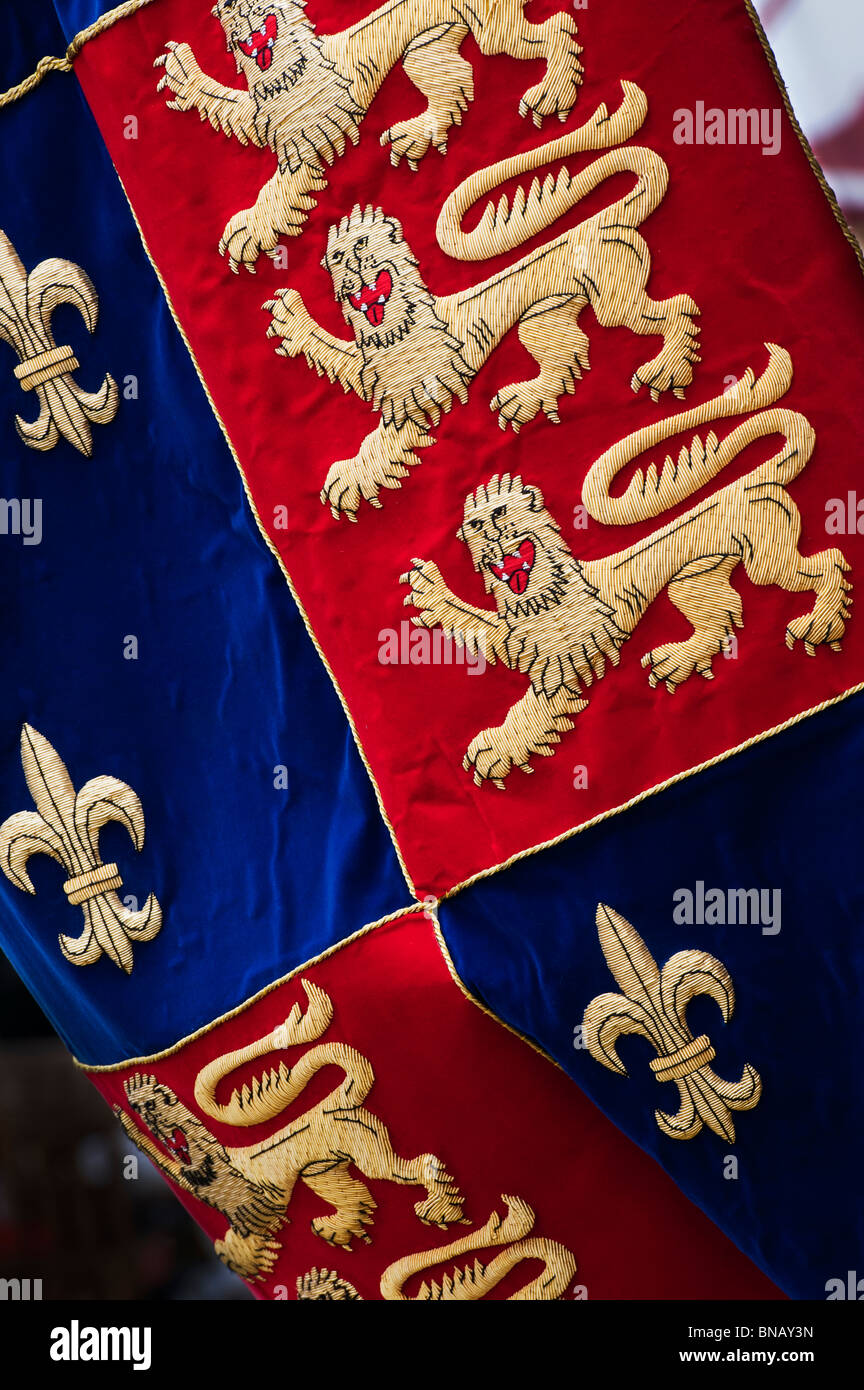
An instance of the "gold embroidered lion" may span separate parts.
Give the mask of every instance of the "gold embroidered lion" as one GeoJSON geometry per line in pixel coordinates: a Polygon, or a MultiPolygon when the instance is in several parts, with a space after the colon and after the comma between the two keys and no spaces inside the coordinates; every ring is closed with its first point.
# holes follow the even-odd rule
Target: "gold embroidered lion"
{"type": "Polygon", "coordinates": [[[313,1231],[332,1245],[350,1248],[351,1239],[370,1240],[366,1231],[377,1205],[367,1186],[349,1173],[352,1165],[369,1179],[420,1185],[428,1195],[414,1207],[421,1222],[443,1227],[462,1220],[462,1195],[439,1159],[430,1153],[408,1161],[396,1155],[386,1126],[362,1105],[374,1083],[374,1072],[365,1057],[341,1042],[310,1047],[290,1068],[284,1064],[234,1091],[223,1105],[216,1100],[217,1087],[232,1071],[274,1051],[315,1042],[326,1030],[333,1016],[328,995],[306,980],[302,982],[310,1006],[304,1015],[296,1004],[283,1024],[245,1048],[220,1057],[200,1070],[195,1085],[195,1101],[203,1112],[223,1125],[248,1126],[262,1124],[284,1111],[327,1066],[342,1069],[345,1080],[316,1105],[261,1142],[247,1147],[224,1147],[166,1085],[151,1075],[135,1074],[124,1083],[128,1105],[159,1146],[122,1109],[114,1108],[127,1134],[180,1189],[219,1211],[228,1222],[228,1232],[216,1245],[217,1253],[232,1270],[249,1280],[260,1280],[272,1269],[280,1247],[274,1237],[285,1222],[294,1187],[299,1180],[336,1210],[311,1221],[313,1231]]]}
{"type": "Polygon", "coordinates": [[[202,72],[188,44],[169,42],[155,63],[165,69],[157,89],[170,88],[172,109],[195,110],[225,135],[274,151],[278,170],[262,188],[253,206],[230,218],[219,245],[235,272],[243,263],[251,272],[260,253],[273,255],[280,235],[299,236],[316,196],[326,185],[326,168],[345,152],[346,139],[357,144],[360,123],[389,72],[401,61],[406,75],[429,103],[420,115],[395,123],[380,139],[389,146],[394,165],[404,157],[413,170],[432,145],[444,155],[451,126],[459,123],[473,96],[472,68],[458,51],[470,31],[484,55],[504,54],[523,60],[546,59],[545,77],[526,91],[518,108],[523,116],[532,111],[537,126],[545,116],[566,117],[576,103],[581,77],[575,22],[564,10],[537,25],[527,22],[523,13],[527,0],[475,0],[465,7],[456,0],[390,0],[364,19],[337,34],[319,35],[304,12],[306,0],[220,0],[211,11],[224,28],[228,48],[248,86],[246,92],[220,84],[202,72]]]}
{"type": "Polygon", "coordinates": [[[639,335],[663,335],[662,351],[637,371],[631,382],[634,390],[647,385],[655,401],[663,390],[680,394],[691,381],[696,352],[695,302],[684,293],[658,303],[645,292],[651,266],[649,248],[635,229],[662,200],[669,177],[664,161],[650,149],[630,146],[610,151],[573,178],[565,170],[513,198],[488,206],[476,229],[467,235],[459,229],[462,210],[501,180],[567,154],[617,143],[639,128],[647,110],[643,92],[624,82],[624,97],[613,117],[602,105],[582,127],[554,142],[476,174],[450,196],[439,219],[439,239],[446,250],[467,259],[494,255],[520,244],[549,225],[612,174],[628,171],[638,177],[634,188],[602,212],[561,235],[480,284],[445,297],[434,297],[424,282],[398,221],[378,209],[357,207],[330,230],[324,264],[330,273],[337,302],[354,334],[353,343],[334,337],[311,318],[297,290],[285,289],[263,307],[273,315],[267,333],[282,340],[276,351],[287,358],[301,356],[320,373],[369,402],[382,420],[353,457],[332,464],[320,497],[335,515],[355,520],[361,499],[380,507],[379,490],[399,487],[421,450],[435,443],[430,431],[457,398],[465,403],[470,382],[512,327],[540,367],[538,376],[503,387],[490,402],[502,428],[519,428],[542,413],[558,424],[558,403],[588,368],[588,340],[579,325],[580,313],[589,305],[602,326],[626,326],[639,335]]]}
{"type": "MultiPolygon", "coordinates": [[[[492,1292],[510,1272],[526,1260],[542,1261],[542,1269],[522,1287],[510,1295],[508,1301],[555,1301],[563,1297],[576,1271],[576,1261],[568,1250],[556,1242],[531,1235],[535,1218],[533,1209],[521,1199],[504,1194],[501,1199],[507,1210],[503,1217],[494,1212],[482,1228],[448,1245],[411,1255],[395,1262],[385,1270],[380,1282],[382,1297],[388,1301],[480,1301],[492,1292]],[[473,1263],[442,1274],[439,1281],[422,1282],[417,1294],[411,1298],[402,1291],[410,1278],[444,1263],[490,1247],[507,1247],[485,1264],[477,1255],[473,1263]]],[[[356,1288],[333,1271],[314,1268],[296,1280],[298,1301],[363,1301],[356,1288]]]]}
{"type": "Polygon", "coordinates": [[[581,561],[571,554],[539,490],[505,473],[467,497],[460,535],[498,611],[473,606],[449,591],[436,564],[419,558],[400,580],[412,589],[405,601],[420,610],[413,622],[436,628],[528,677],[531,687],[500,724],[484,730],[471,741],[463,763],[478,784],[489,779],[501,788],[513,766],[532,773],[531,756],[549,756],[586,703],[580,692],[605,674],[607,659],[617,666],[620,649],[653,601],[663,590],[693,627],[693,636],[652,649],[641,658],[652,687],[663,681],[671,693],[695,672],[712,680],[712,662],[742,622],[742,602],[729,577],[740,562],[752,583],[817,595],[813,610],[789,623],[785,636],[790,649],[800,640],[809,656],[822,644],[839,651],[849,613],[847,562],[838,548],[803,557],[798,548],[801,519],[786,487],[809,462],[816,438],[805,417],[785,409],[768,409],[791,385],[792,365],[788,353],[769,343],[770,363],[758,381],[750,370],[730,391],[700,407],[634,433],[607,451],[589,470],[581,495],[591,517],[608,525],[642,522],[685,500],[715,477],[753,441],[780,433],[785,443],[778,454],[628,549],[595,561],[581,561]],[[720,441],[712,431],[658,469],[637,470],[622,495],[609,495],[614,478],[645,451],[682,432],[755,409],[759,411],[720,441]]]}

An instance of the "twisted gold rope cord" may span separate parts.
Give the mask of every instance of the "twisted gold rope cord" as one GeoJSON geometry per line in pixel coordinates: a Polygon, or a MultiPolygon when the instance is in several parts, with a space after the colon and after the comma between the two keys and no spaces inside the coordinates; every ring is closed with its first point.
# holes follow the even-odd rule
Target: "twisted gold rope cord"
{"type": "Polygon", "coordinates": [[[47,56],[40,59],[34,72],[17,84],[0,95],[0,109],[27,95],[39,85],[47,74],[54,71],[69,72],[85,44],[114,25],[150,3],[154,0],[125,0],[125,2],[106,12],[92,24],[74,36],[63,57],[47,56]]]}

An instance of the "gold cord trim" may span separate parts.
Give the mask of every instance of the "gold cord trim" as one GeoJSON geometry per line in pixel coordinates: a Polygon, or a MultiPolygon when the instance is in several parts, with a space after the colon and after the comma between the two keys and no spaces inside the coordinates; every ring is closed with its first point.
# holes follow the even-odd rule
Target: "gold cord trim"
{"type": "Polygon", "coordinates": [[[520,1041],[566,1076],[570,1081],[574,1080],[558,1061],[533,1039],[505,1021],[478,999],[467,987],[457,971],[439,923],[437,917],[432,920],[434,935],[451,978],[465,998],[483,1014],[520,1041]]]}
{"type": "Polygon", "coordinates": [[[314,630],[289,573],[259,514],[245,471],[198,362],[188,337],[177,313],[163,275],[151,252],[136,212],[119,172],[117,176],[137,229],[142,246],[160,285],[173,320],[191,360],[208,403],[222,433],[240,476],[247,501],[259,533],[276,561],[313,644],[335,689],[362,761],[373,788],[380,814],[389,833],[400,868],[409,890],[414,897],[420,896],[409,873],[393,826],[385,808],[383,798],[358,732],[351,710],[314,630]]]}
{"type": "MultiPolygon", "coordinates": [[[[854,250],[859,266],[864,275],[864,250],[842,211],[806,136],[799,123],[771,46],[752,0],[744,0],[744,4],[779,90],[788,116],[819,184],[845,237],[854,250]]],[[[100,17],[95,22],[74,36],[63,57],[45,56],[39,62],[35,71],[19,83],[0,95],[0,109],[26,95],[41,83],[42,79],[51,71],[69,72],[85,44],[154,0],[126,0],[100,17]]]]}
{"type": "Polygon", "coordinates": [[[751,737],[743,742],[640,793],[627,801],[545,841],[514,854],[504,861],[480,871],[443,893],[438,901],[444,902],[470,886],[527,858],[559,844],[642,802],[648,798],[716,765],[741,752],[787,730],[806,719],[840,703],[864,690],[864,681],[844,692],[790,718],[782,723],[751,737]]]}
{"type": "Polygon", "coordinates": [[[828,181],[798,120],[767,35],[752,0],[743,0],[779,90],[786,112],[814,174],[844,235],[855,253],[859,267],[864,275],[864,250],[841,209],[836,196],[828,181]]]}
{"type": "Polygon", "coordinates": [[[64,57],[46,56],[40,59],[34,72],[17,84],[0,95],[0,108],[26,96],[40,84],[45,76],[52,71],[69,72],[86,43],[145,6],[151,4],[154,0],[125,0],[125,2],[101,15],[94,23],[75,35],[67,48],[64,57]]]}
{"type": "Polygon", "coordinates": [[[181,1039],[162,1051],[146,1056],[140,1056],[110,1064],[96,1065],[84,1063],[72,1053],[72,1059],[75,1067],[90,1074],[119,1072],[129,1067],[148,1065],[165,1060],[226,1022],[234,1018],[284,984],[373,931],[403,916],[424,914],[423,906],[413,904],[399,909],[361,928],[293,969],[243,1001],[234,1008],[181,1039]]]}
{"type": "MultiPolygon", "coordinates": [[[[161,272],[154,259],[122,179],[118,177],[137,228],[142,246],[159,282],[174,321],[195,368],[206,397],[238,469],[249,505],[260,533],[282,572],[311,640],[335,688],[377,800],[379,810],[390,835],[402,873],[412,894],[417,894],[379,788],[361,741],[350,709],[316,635],[282,559],[261,520],[243,468],[178,315],[161,272]]],[[[457,884],[442,894],[441,901],[451,898],[464,889],[536,853],[542,852],[678,783],[721,762],[864,690],[863,682],[822,703],[644,791],[620,805],[550,839],[521,851],[457,884]]],[[[864,274],[864,251],[846,219],[798,121],[767,36],[751,0],[743,1],[780,93],[788,117],[804,151],[811,168],[864,274]]],[[[0,108],[26,94],[51,70],[69,70],[86,42],[154,0],[126,0],[74,37],[64,58],[43,58],[34,74],[0,96],[0,108]]],[[[466,996],[503,1026],[510,1028],[470,995],[456,973],[437,926],[436,933],[452,976],[466,996]]],[[[529,1039],[510,1029],[544,1056],[551,1058],[529,1039]]],[[[398,912],[381,921],[392,920],[398,912]]]]}

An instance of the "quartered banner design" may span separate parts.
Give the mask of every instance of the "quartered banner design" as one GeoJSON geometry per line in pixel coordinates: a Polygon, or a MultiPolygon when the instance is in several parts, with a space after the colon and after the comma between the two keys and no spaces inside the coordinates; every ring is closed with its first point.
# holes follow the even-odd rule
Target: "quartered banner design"
{"type": "Polygon", "coordinates": [[[860,1043],[852,1003],[860,994],[858,839],[864,632],[852,598],[864,551],[856,453],[864,427],[864,262],[796,126],[749,2],[609,0],[583,8],[555,0],[388,0],[129,0],[40,0],[1,19],[0,159],[9,192],[0,235],[0,430],[4,443],[0,729],[0,939],[5,953],[123,1126],[208,1234],[224,1262],[264,1299],[347,1301],[818,1298],[860,1260],[860,1043]]]}

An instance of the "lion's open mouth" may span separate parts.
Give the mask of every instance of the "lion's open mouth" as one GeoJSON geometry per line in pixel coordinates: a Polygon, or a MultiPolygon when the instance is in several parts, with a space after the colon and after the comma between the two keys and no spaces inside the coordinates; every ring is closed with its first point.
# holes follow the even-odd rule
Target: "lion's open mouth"
{"type": "Polygon", "coordinates": [[[507,583],[513,593],[520,597],[525,592],[535,560],[535,544],[529,539],[525,539],[515,551],[504,557],[503,561],[491,563],[489,567],[497,579],[507,583]]]}
{"type": "Polygon", "coordinates": [[[171,1152],[185,1167],[191,1163],[187,1139],[184,1131],[180,1128],[175,1128],[171,1136],[165,1139],[165,1145],[171,1152]]]}
{"type": "Polygon", "coordinates": [[[393,283],[390,271],[383,270],[378,273],[374,286],[365,286],[355,294],[349,294],[348,298],[354,309],[363,312],[371,325],[377,327],[382,323],[384,316],[384,309],[392,291],[393,283]]]}
{"type": "Polygon", "coordinates": [[[267,71],[272,63],[272,50],[278,31],[277,19],[275,14],[268,14],[262,28],[255,32],[250,33],[246,40],[238,40],[238,46],[245,55],[254,58],[259,68],[263,71],[267,71]]]}

